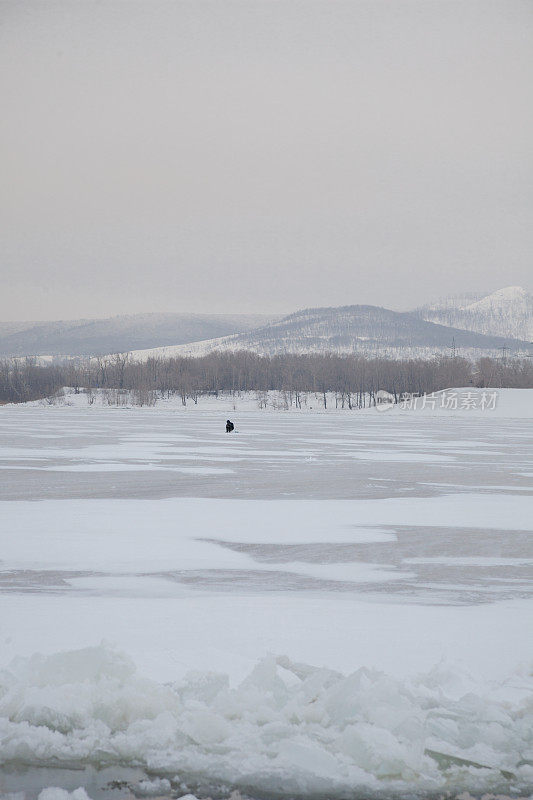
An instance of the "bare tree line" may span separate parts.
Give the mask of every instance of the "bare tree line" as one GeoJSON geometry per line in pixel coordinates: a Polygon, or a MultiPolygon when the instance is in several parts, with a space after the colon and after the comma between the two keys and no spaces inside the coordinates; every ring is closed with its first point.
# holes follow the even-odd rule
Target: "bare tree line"
{"type": "Polygon", "coordinates": [[[91,403],[91,393],[98,389],[105,390],[116,397],[128,393],[131,399],[139,405],[153,405],[159,397],[179,396],[184,405],[189,400],[195,404],[202,395],[225,392],[236,393],[255,391],[259,395],[272,389],[287,393],[291,406],[301,407],[302,395],[311,392],[321,395],[326,405],[328,393],[334,393],[338,404],[351,409],[374,403],[379,390],[389,391],[397,401],[405,394],[426,394],[446,388],[459,386],[533,388],[533,365],[529,359],[500,359],[482,358],[475,362],[458,357],[437,357],[431,360],[413,359],[403,361],[350,355],[323,354],[262,356],[246,351],[236,352],[215,352],[202,357],[151,358],[144,362],[133,361],[127,353],[84,360],[73,360],[57,365],[40,365],[33,359],[0,361],[0,403],[19,402],[51,397],[66,386],[86,391],[91,403]]]}

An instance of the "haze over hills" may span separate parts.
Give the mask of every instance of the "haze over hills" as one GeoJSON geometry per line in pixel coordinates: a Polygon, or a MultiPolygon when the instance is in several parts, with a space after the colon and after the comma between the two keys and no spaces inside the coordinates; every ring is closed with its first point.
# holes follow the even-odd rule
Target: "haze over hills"
{"type": "Polygon", "coordinates": [[[527,340],[533,340],[533,298],[524,288],[517,286],[509,286],[496,291],[488,295],[462,295],[448,297],[437,303],[422,307],[417,311],[423,319],[444,325],[485,334],[527,340]]]}
{"type": "MultiPolygon", "coordinates": [[[[354,353],[402,358],[413,357],[432,357],[435,353],[450,355],[454,346],[456,353],[470,357],[502,355],[499,349],[509,344],[509,340],[427,322],[414,312],[398,312],[375,306],[358,305],[335,308],[318,308],[299,311],[263,327],[237,335],[174,347],[169,347],[135,352],[132,357],[141,360],[151,357],[167,357],[179,355],[201,355],[214,351],[230,351],[247,350],[266,355],[321,352],[354,353]]],[[[513,340],[513,350],[528,352],[528,342],[513,340]]]]}
{"type": "Polygon", "coordinates": [[[451,297],[411,312],[399,312],[376,306],[360,305],[300,310],[283,318],[261,315],[141,314],[104,319],[30,323],[0,323],[0,357],[19,356],[77,357],[103,355],[120,352],[133,352],[135,359],[144,360],[151,356],[163,358],[175,355],[197,355],[219,350],[246,350],[271,355],[290,352],[302,353],[313,352],[360,353],[398,358],[415,357],[432,357],[435,353],[449,354],[453,351],[465,356],[500,355],[502,346],[514,352],[529,354],[533,332],[531,296],[521,287],[508,287],[488,295],[474,294],[451,297]]]}
{"type": "Polygon", "coordinates": [[[0,356],[93,356],[167,345],[175,345],[247,331],[265,324],[275,318],[271,315],[216,315],[169,313],[147,313],[100,319],[89,319],[49,322],[16,322],[0,324],[0,356]]]}

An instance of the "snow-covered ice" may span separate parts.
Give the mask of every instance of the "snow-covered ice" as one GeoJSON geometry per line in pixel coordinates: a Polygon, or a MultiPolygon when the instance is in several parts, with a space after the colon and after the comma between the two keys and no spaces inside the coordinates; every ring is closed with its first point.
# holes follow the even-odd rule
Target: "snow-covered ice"
{"type": "Polygon", "coordinates": [[[0,762],[0,791],[43,800],[81,800],[114,796],[102,786],[122,774],[129,791],[138,796],[228,797],[233,789],[248,796],[401,797],[533,791],[533,652],[532,525],[530,391],[501,390],[498,407],[479,414],[461,410],[258,412],[247,398],[233,414],[239,434],[225,435],[226,407],[184,408],[170,404],[143,409],[81,405],[5,407],[0,410],[0,762]]]}

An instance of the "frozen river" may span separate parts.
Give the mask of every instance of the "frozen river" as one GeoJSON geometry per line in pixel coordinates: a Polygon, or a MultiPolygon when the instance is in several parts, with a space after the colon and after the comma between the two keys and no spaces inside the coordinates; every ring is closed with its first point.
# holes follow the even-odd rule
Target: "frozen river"
{"type": "MultiPolygon", "coordinates": [[[[161,405],[150,409],[28,406],[0,408],[0,639],[2,643],[0,693],[1,790],[25,788],[31,794],[53,766],[143,770],[161,780],[153,793],[181,795],[187,789],[223,797],[234,787],[258,797],[319,795],[323,797],[403,796],[467,789],[518,791],[533,784],[531,669],[533,663],[532,428],[524,409],[524,392],[508,392],[497,412],[340,411],[331,413],[234,410],[227,404],[211,410],[161,405]],[[236,422],[236,434],[223,432],[227,414],[236,422]]],[[[63,786],[86,785],[65,771],[63,786]]]]}

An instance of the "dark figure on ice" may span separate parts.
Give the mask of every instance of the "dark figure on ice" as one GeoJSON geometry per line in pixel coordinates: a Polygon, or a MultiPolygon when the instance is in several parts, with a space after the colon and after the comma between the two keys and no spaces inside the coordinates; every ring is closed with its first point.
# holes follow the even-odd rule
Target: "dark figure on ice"
{"type": "Polygon", "coordinates": [[[234,430],[234,424],[229,420],[227,420],[226,425],[226,433],[230,433],[231,432],[234,430]]]}

